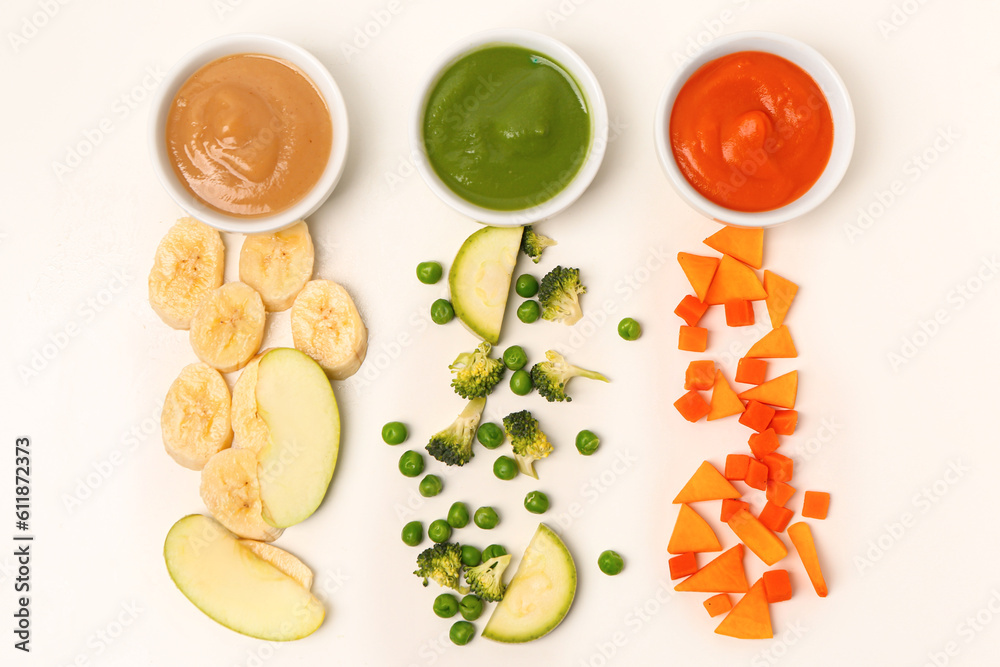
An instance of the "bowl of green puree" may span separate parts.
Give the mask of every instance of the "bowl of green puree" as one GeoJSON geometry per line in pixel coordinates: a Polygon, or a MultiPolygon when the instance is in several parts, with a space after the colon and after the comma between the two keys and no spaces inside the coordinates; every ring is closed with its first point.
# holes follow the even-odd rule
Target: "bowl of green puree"
{"type": "Polygon", "coordinates": [[[431,67],[416,99],[410,135],[417,168],[427,185],[448,205],[479,222],[499,226],[521,226],[549,218],[572,204],[586,190],[599,169],[607,145],[608,121],[606,102],[596,77],[574,50],[550,37],[526,30],[495,29],[471,35],[450,46],[431,67]]]}

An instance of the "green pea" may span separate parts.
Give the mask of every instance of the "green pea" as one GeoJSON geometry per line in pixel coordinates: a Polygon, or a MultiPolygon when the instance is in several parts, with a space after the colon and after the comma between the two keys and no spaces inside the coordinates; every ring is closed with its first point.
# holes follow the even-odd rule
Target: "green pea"
{"type": "Polygon", "coordinates": [[[477,432],[477,437],[480,443],[488,449],[495,449],[501,445],[505,438],[505,434],[502,428],[498,425],[492,422],[482,423],[477,432]]]}
{"type": "Polygon", "coordinates": [[[452,532],[451,526],[444,519],[438,519],[430,523],[428,530],[428,535],[433,542],[438,543],[446,542],[450,539],[452,532]]]}
{"type": "Polygon", "coordinates": [[[435,261],[429,261],[427,262],[422,262],[417,265],[416,272],[417,277],[420,282],[426,284],[435,284],[440,280],[443,274],[443,270],[441,264],[435,261]]]}
{"type": "Polygon", "coordinates": [[[623,558],[616,552],[612,550],[606,550],[599,555],[598,564],[601,571],[608,575],[617,575],[623,570],[624,566],[623,558]]]}
{"type": "Polygon", "coordinates": [[[538,320],[541,312],[540,307],[538,302],[533,300],[527,300],[520,305],[517,309],[517,316],[523,323],[532,323],[538,320]]]}
{"type": "Polygon", "coordinates": [[[587,456],[591,455],[598,449],[600,442],[598,436],[591,431],[586,429],[581,431],[577,434],[575,444],[580,454],[587,456]]]}
{"type": "Polygon", "coordinates": [[[477,526],[483,529],[492,529],[498,525],[499,521],[499,516],[493,507],[485,506],[476,510],[474,514],[474,521],[477,526]]]}
{"type": "Polygon", "coordinates": [[[418,488],[420,495],[424,497],[433,497],[439,494],[443,488],[443,483],[438,475],[429,474],[420,481],[418,488]]]}
{"type": "Polygon", "coordinates": [[[417,546],[423,541],[424,537],[423,527],[421,521],[411,521],[404,525],[401,534],[402,541],[409,546],[417,546]]]}
{"type": "Polygon", "coordinates": [[[450,508],[447,517],[447,523],[453,528],[457,529],[465,527],[469,523],[470,519],[469,511],[465,503],[459,502],[454,502],[450,508]]]}
{"type": "Polygon", "coordinates": [[[524,507],[530,512],[536,514],[544,514],[549,508],[549,500],[546,494],[540,491],[532,491],[527,494],[524,500],[524,507]]]}
{"type": "Polygon", "coordinates": [[[465,645],[469,643],[475,634],[475,627],[472,623],[463,620],[455,622],[452,626],[449,632],[450,640],[457,645],[465,645]]]}
{"type": "Polygon", "coordinates": [[[631,341],[637,340],[641,335],[641,326],[637,320],[627,317],[620,321],[618,328],[618,333],[624,340],[631,341]]]}
{"type": "Polygon", "coordinates": [[[463,618],[467,621],[476,621],[481,615],[484,607],[483,602],[479,597],[470,594],[463,597],[459,605],[459,610],[463,618]]]}
{"type": "Polygon", "coordinates": [[[411,477],[415,477],[421,474],[424,468],[424,462],[423,457],[420,453],[413,450],[408,450],[402,454],[399,460],[399,470],[404,476],[411,477]]]}
{"type": "Polygon", "coordinates": [[[481,552],[476,547],[469,545],[462,545],[462,554],[461,559],[463,564],[467,567],[474,567],[480,564],[483,560],[481,552]]]}
{"type": "Polygon", "coordinates": [[[514,459],[505,455],[497,458],[493,466],[494,475],[501,480],[510,480],[517,476],[519,472],[516,463],[514,459]]]}
{"type": "Polygon", "coordinates": [[[502,357],[505,365],[512,371],[518,371],[525,367],[527,363],[527,358],[526,354],[521,346],[515,345],[506,349],[502,357]]]}
{"type": "Polygon", "coordinates": [[[450,618],[459,612],[460,606],[459,602],[456,596],[450,593],[442,593],[435,598],[433,605],[433,611],[438,617],[445,618],[450,618]]]}
{"type": "Polygon", "coordinates": [[[515,284],[515,290],[518,295],[525,298],[533,298],[537,293],[539,288],[539,284],[536,278],[530,274],[524,274],[519,276],[515,284]]]}
{"type": "Polygon", "coordinates": [[[443,325],[448,323],[455,317],[454,309],[450,301],[443,299],[438,299],[431,304],[431,318],[434,323],[443,325]]]}
{"type": "Polygon", "coordinates": [[[406,440],[408,436],[408,432],[406,427],[402,422],[394,421],[385,424],[382,429],[382,438],[386,444],[392,445],[396,445],[400,444],[406,440]]]}
{"type": "Polygon", "coordinates": [[[529,373],[522,368],[512,374],[509,382],[511,391],[517,395],[524,396],[531,392],[533,388],[533,384],[529,373]]]}
{"type": "Polygon", "coordinates": [[[482,559],[484,562],[497,557],[505,555],[508,553],[504,547],[498,544],[492,544],[482,551],[482,559]]]}

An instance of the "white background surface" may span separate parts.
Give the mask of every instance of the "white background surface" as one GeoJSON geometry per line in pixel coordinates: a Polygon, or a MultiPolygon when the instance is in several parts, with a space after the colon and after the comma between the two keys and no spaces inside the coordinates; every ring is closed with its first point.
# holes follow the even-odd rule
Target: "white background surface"
{"type": "MultiPolygon", "coordinates": [[[[898,2],[897,30],[884,34],[895,7],[889,0],[650,2],[409,2],[351,59],[342,50],[387,2],[170,1],[66,3],[16,50],[10,39],[45,3],[11,0],[0,11],[3,155],[0,165],[0,267],[6,307],[0,334],[7,370],[0,378],[0,542],[12,545],[13,438],[28,434],[33,440],[33,653],[12,650],[12,547],[0,546],[0,663],[22,665],[254,665],[453,665],[648,665],[864,665],[991,664],[1000,645],[1000,580],[996,567],[1000,538],[996,514],[998,327],[997,127],[1000,5],[985,1],[898,2]],[[329,616],[315,636],[277,648],[230,632],[201,615],[171,584],[161,558],[162,539],[176,518],[201,510],[197,475],[174,464],[162,450],[157,423],[160,400],[182,366],[195,360],[183,332],[171,331],[149,310],[145,282],[157,242],[180,213],[155,181],[146,150],[146,85],[191,47],[218,34],[264,31],[301,43],[329,66],[348,100],[352,146],[344,177],[333,197],[310,221],[317,248],[317,276],[341,281],[352,292],[372,332],[368,360],[360,375],[336,387],[345,420],[342,454],[329,496],[317,514],[278,541],[313,567],[329,616]],[[397,538],[416,485],[395,471],[399,452],[379,440],[380,424],[398,418],[410,423],[414,448],[453,418],[463,403],[448,388],[447,362],[474,341],[457,323],[443,328],[428,323],[426,309],[445,289],[420,285],[412,275],[418,260],[449,260],[475,225],[439,203],[407,165],[407,118],[418,78],[443,45],[473,31],[504,25],[540,30],[565,41],[589,63],[604,87],[615,137],[594,185],[573,207],[541,229],[559,240],[536,273],[559,263],[582,266],[589,288],[584,308],[595,317],[611,302],[608,324],[587,327],[571,360],[607,372],[611,386],[577,381],[573,404],[553,406],[501,390],[487,409],[493,420],[520,406],[536,408],[558,451],[539,466],[541,481],[499,482],[488,471],[494,456],[482,450],[470,466],[446,477],[446,492],[415,512],[427,524],[457,499],[498,506],[504,518],[493,534],[466,527],[457,537],[482,546],[497,540],[519,554],[536,521],[519,506],[525,492],[541,487],[554,501],[546,520],[562,532],[580,567],[579,595],[565,623],[542,641],[510,648],[479,639],[461,649],[441,641],[450,624],[431,614],[434,586],[424,590],[410,573],[415,553],[397,538]],[[675,512],[669,501],[704,457],[720,464],[748,433],[732,420],[689,426],[672,409],[691,355],[676,351],[677,318],[670,312],[688,288],[672,257],[680,250],[695,252],[717,225],[691,212],[669,188],[655,158],[651,125],[656,101],[679,53],[700,37],[751,29],[780,31],[812,44],[836,66],[853,94],[859,129],[854,161],[839,191],[812,215],[767,233],[765,265],[802,285],[788,320],[801,355],[771,370],[800,369],[799,430],[783,447],[797,460],[795,486],[832,491],[831,518],[814,526],[832,593],[817,599],[792,555],[794,599],[771,608],[777,639],[744,643],[716,636],[696,594],[669,596],[666,545],[675,512]],[[58,178],[53,165],[102,125],[110,130],[76,168],[58,178]],[[589,460],[573,453],[572,436],[586,426],[602,435],[602,450],[589,460]],[[901,192],[865,230],[851,226],[898,179],[901,192]],[[624,553],[628,568],[614,579],[597,571],[596,556],[607,547],[624,553]],[[643,321],[646,335],[636,344],[619,340],[613,323],[627,314],[643,321]],[[905,340],[921,344],[912,358],[894,369],[888,354],[901,353],[905,340]],[[50,354],[30,378],[23,372],[42,351],[50,354]],[[583,515],[564,520],[574,501],[583,515]],[[69,508],[68,497],[90,494],[69,508]]],[[[510,318],[501,344],[523,343],[534,357],[575,331],[543,322],[530,327],[510,318]]],[[[755,337],[725,330],[721,312],[709,315],[714,359],[745,350],[755,337]]],[[[266,344],[290,344],[286,314],[271,317],[266,344]]],[[[232,258],[242,241],[225,237],[232,258]]]]}

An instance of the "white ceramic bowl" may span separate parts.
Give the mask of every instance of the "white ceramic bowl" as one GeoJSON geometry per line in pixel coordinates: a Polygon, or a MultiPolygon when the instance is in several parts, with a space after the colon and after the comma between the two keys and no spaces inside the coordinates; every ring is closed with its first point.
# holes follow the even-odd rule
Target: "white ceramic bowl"
{"type": "Polygon", "coordinates": [[[852,155],[855,139],[855,117],[849,94],[842,80],[829,62],[815,50],[804,43],[783,35],[766,32],[742,32],[719,38],[710,43],[693,59],[677,70],[668,83],[660,100],[655,119],[655,142],[661,163],[673,187],[687,203],[704,215],[723,223],[747,227],[765,227],[778,224],[803,215],[823,202],[835,189],[845,174],[852,155]],[[787,205],[765,212],[745,212],[728,209],[710,201],[695,190],[679,170],[670,144],[669,129],[670,116],[677,94],[693,73],[703,65],[722,56],[741,51],[763,51],[785,58],[805,70],[816,82],[824,94],[830,107],[834,129],[833,145],[830,159],[819,179],[804,195],[787,205]]]}
{"type": "Polygon", "coordinates": [[[521,29],[494,29],[470,35],[451,45],[434,62],[420,87],[412,113],[410,129],[410,140],[416,166],[423,179],[436,195],[454,209],[482,223],[497,226],[522,226],[552,217],[572,204],[588,187],[598,171],[607,146],[608,118],[606,103],[598,81],[584,61],[572,50],[561,42],[545,35],[521,29]],[[428,98],[443,73],[455,62],[471,52],[488,46],[513,45],[532,50],[549,57],[564,67],[582,89],[591,119],[591,142],[587,156],[577,173],[567,186],[553,197],[540,204],[520,210],[500,211],[479,206],[469,202],[452,191],[438,176],[429,162],[423,137],[424,114],[428,98]]]}
{"type": "Polygon", "coordinates": [[[347,154],[349,133],[346,107],[339,88],[329,72],[316,58],[299,46],[273,36],[258,34],[231,34],[208,41],[188,53],[177,62],[158,87],[152,103],[148,140],[154,169],[162,185],[178,205],[193,217],[223,231],[250,233],[277,231],[315,212],[331,194],[340,178],[347,154]],[[310,78],[324,98],[330,113],[333,135],[330,157],[321,177],[308,194],[290,208],[270,216],[254,218],[232,216],[210,208],[185,188],[173,171],[165,138],[165,126],[170,107],[178,90],[188,78],[203,66],[221,57],[244,53],[255,53],[281,58],[295,65],[310,78]]]}

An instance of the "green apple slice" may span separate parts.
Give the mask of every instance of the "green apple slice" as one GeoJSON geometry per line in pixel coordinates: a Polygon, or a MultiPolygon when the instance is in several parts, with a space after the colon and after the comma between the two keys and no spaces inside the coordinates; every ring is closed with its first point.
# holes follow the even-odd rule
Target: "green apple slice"
{"type": "Polygon", "coordinates": [[[487,226],[473,233],[461,246],[449,272],[449,283],[452,304],[457,317],[473,334],[494,345],[498,343],[513,272],[520,247],[523,227],[491,227],[487,226]]]}
{"type": "Polygon", "coordinates": [[[575,596],[577,581],[576,569],[572,556],[563,542],[546,524],[540,524],[528,546],[503,598],[496,606],[482,634],[486,638],[503,643],[523,643],[537,639],[549,633],[560,623],[568,612],[575,596]]]}
{"type": "Polygon", "coordinates": [[[285,528],[298,523],[312,515],[322,502],[331,481],[338,457],[340,434],[339,412],[330,381],[321,367],[309,356],[293,348],[276,348],[263,355],[258,366],[258,376],[255,389],[258,413],[268,427],[269,439],[258,455],[260,492],[265,522],[279,528],[285,528]]]}
{"type": "Polygon", "coordinates": [[[238,538],[213,519],[202,515],[190,515],[177,521],[167,535],[164,546],[164,557],[169,574],[178,588],[197,608],[222,625],[242,634],[269,641],[290,641],[308,636],[322,624],[325,614],[322,604],[306,589],[293,579],[240,544],[238,538]]]}

